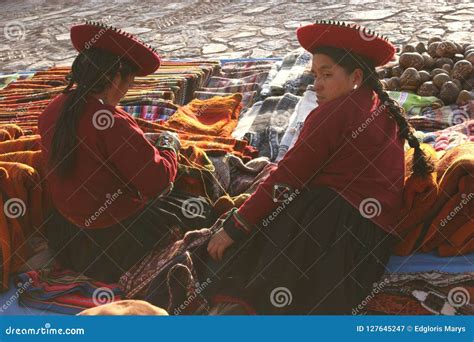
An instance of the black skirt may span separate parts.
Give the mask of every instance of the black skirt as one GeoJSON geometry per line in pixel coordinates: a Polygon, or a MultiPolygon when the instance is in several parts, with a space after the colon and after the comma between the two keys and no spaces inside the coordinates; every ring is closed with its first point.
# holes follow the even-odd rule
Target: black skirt
{"type": "Polygon", "coordinates": [[[166,247],[171,243],[181,238],[186,231],[210,226],[215,218],[212,213],[210,203],[203,198],[191,198],[183,194],[174,192],[168,196],[154,199],[149,201],[144,209],[121,222],[122,223],[105,228],[93,229],[83,229],[70,222],[55,210],[51,214],[50,219],[47,223],[46,233],[49,246],[56,252],[56,259],[62,268],[67,268],[103,282],[112,283],[118,282],[120,276],[154,248],[166,247]],[[186,203],[189,199],[194,202],[199,201],[199,210],[195,212],[186,212],[186,203]]]}
{"type": "Polygon", "coordinates": [[[394,238],[368,219],[336,192],[326,187],[321,187],[300,193],[267,227],[262,227],[248,240],[242,244],[235,244],[228,250],[222,263],[214,265],[215,283],[213,292],[221,297],[236,297],[252,305],[258,314],[327,314],[349,314],[358,313],[364,309],[359,306],[371,293],[374,283],[380,280],[391,253],[394,238]]]}

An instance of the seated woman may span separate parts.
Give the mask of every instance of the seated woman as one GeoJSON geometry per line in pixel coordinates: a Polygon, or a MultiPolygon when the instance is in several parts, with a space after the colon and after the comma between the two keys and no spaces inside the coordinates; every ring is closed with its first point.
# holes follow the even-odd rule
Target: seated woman
{"type": "Polygon", "coordinates": [[[50,247],[55,250],[62,267],[78,271],[101,281],[116,282],[123,273],[157,244],[166,244],[172,234],[172,219],[161,211],[159,205],[159,195],[170,191],[177,173],[177,153],[180,145],[178,137],[168,132],[162,133],[155,147],[150,143],[133,119],[125,112],[116,106],[132,84],[136,75],[143,76],[154,72],[160,66],[160,59],[154,50],[130,35],[110,27],[93,23],[71,27],[71,41],[79,53],[73,63],[68,85],[64,92],[53,100],[39,117],[39,132],[41,136],[42,154],[47,170],[46,180],[51,194],[54,210],[46,223],[50,247]]]}
{"type": "Polygon", "coordinates": [[[433,170],[433,166],[423,153],[401,108],[384,91],[374,68],[385,64],[393,58],[396,49],[389,41],[353,25],[323,21],[297,29],[297,36],[301,45],[313,55],[312,70],[316,78],[314,85],[319,104],[308,116],[297,142],[279,163],[276,169],[238,210],[234,208],[216,227],[222,226],[208,244],[208,253],[216,260],[221,260],[227,250],[225,261],[220,266],[217,294],[235,297],[251,305],[261,314],[351,314],[370,293],[374,284],[383,275],[397,232],[398,216],[401,205],[405,171],[404,162],[404,139],[415,149],[412,172],[423,177],[433,170]]]}

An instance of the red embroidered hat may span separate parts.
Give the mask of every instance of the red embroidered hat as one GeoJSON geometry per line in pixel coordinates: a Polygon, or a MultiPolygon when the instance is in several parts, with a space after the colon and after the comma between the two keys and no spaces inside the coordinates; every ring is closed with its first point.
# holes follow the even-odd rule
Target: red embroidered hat
{"type": "Polygon", "coordinates": [[[384,65],[392,59],[396,51],[395,47],[387,38],[356,24],[348,24],[343,22],[328,20],[320,20],[313,24],[304,26],[297,29],[297,37],[299,42],[302,47],[312,54],[317,47],[324,46],[329,46],[344,49],[368,58],[372,60],[376,66],[384,65]]]}
{"type": "Polygon", "coordinates": [[[135,64],[138,68],[137,76],[144,76],[152,73],[158,69],[160,65],[160,58],[155,49],[141,41],[137,37],[111,26],[96,22],[87,21],[85,24],[76,25],[71,28],[70,34],[72,43],[76,50],[81,52],[92,47],[99,48],[123,57],[135,64]]]}

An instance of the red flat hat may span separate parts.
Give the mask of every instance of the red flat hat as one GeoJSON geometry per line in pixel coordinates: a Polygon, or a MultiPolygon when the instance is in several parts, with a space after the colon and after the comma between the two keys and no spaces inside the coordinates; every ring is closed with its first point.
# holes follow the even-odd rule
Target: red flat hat
{"type": "Polygon", "coordinates": [[[88,22],[78,25],[72,27],[70,33],[72,43],[76,50],[80,52],[86,49],[93,47],[101,49],[125,58],[136,65],[138,68],[137,76],[144,76],[152,73],[158,69],[160,65],[160,58],[156,51],[149,45],[144,43],[136,37],[111,26],[95,22],[88,22]]]}
{"type": "Polygon", "coordinates": [[[363,27],[358,25],[341,22],[321,20],[315,23],[298,28],[296,32],[299,43],[305,49],[312,54],[317,47],[324,46],[329,46],[344,49],[365,57],[373,61],[376,66],[384,65],[392,59],[396,51],[394,45],[389,42],[387,38],[363,27]]]}

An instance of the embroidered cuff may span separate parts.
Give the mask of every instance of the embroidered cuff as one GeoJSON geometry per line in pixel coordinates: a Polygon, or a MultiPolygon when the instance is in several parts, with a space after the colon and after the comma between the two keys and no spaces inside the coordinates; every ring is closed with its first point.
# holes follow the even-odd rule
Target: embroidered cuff
{"type": "Polygon", "coordinates": [[[230,212],[228,217],[224,220],[223,224],[223,228],[226,232],[234,241],[238,241],[243,240],[247,238],[251,235],[252,231],[250,227],[238,213],[237,208],[233,208],[230,212]]]}

